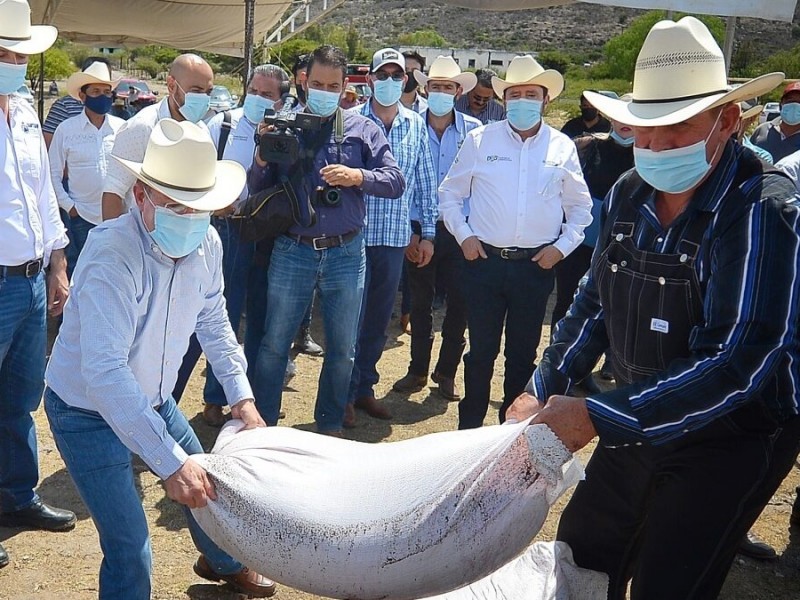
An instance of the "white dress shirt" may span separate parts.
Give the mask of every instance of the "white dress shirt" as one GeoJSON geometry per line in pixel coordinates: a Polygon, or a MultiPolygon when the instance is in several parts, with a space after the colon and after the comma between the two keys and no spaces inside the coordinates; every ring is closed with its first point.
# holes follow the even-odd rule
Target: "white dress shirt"
{"type": "Polygon", "coordinates": [[[91,122],[85,112],[65,120],[56,129],[49,150],[51,178],[59,206],[68,213],[74,207],[81,218],[96,225],[102,222],[102,200],[103,186],[116,133],[126,121],[112,115],[106,115],[102,125],[98,128],[91,122]],[[68,174],[68,192],[62,183],[65,166],[68,174]]]}
{"type": "Polygon", "coordinates": [[[5,113],[0,109],[0,159],[3,165],[0,175],[0,265],[7,266],[21,265],[29,261],[42,258],[48,265],[51,251],[67,247],[68,239],[59,214],[57,201],[51,183],[49,163],[38,117],[28,102],[12,94],[9,98],[9,121],[5,117],[5,113]]]}
{"type": "MultiPolygon", "coordinates": [[[[227,160],[232,160],[243,166],[248,172],[254,159],[255,145],[254,137],[256,126],[245,117],[243,107],[229,111],[231,118],[231,128],[222,157],[227,160]]],[[[219,113],[207,124],[216,148],[219,144],[220,134],[224,118],[224,113],[219,113]]],[[[238,207],[249,195],[248,187],[245,186],[233,207],[238,207]]]]}
{"type": "MultiPolygon", "coordinates": [[[[124,123],[117,132],[112,151],[114,155],[124,159],[141,162],[144,157],[150,135],[157,122],[165,118],[171,118],[167,96],[156,104],[145,107],[124,123]]],[[[108,165],[103,191],[115,194],[120,197],[126,199],[126,203],[129,209],[135,204],[132,195],[132,189],[136,177],[116,160],[111,160],[108,165]]],[[[202,121],[196,124],[207,131],[207,126],[202,121]]]]}
{"type": "Polygon", "coordinates": [[[538,133],[524,142],[505,120],[475,129],[469,133],[445,179],[439,187],[440,209],[447,227],[460,244],[470,236],[476,236],[483,242],[500,248],[533,248],[552,243],[566,257],[584,240],[583,229],[591,223],[591,198],[583,177],[575,145],[569,138],[542,122],[538,133]],[[469,198],[470,207],[469,223],[462,213],[464,198],[469,198]]]}
{"type": "Polygon", "coordinates": [[[191,335],[194,331],[231,405],[254,396],[246,376],[246,361],[228,320],[223,294],[222,245],[215,229],[210,227],[200,247],[189,255],[176,261],[164,255],[145,228],[138,209],[94,228],[89,237],[73,275],[71,293],[45,375],[48,386],[68,405],[99,413],[129,449],[141,457],[160,478],[169,477],[186,461],[187,455],[167,432],[164,422],[155,410],[171,395],[191,335]]]}

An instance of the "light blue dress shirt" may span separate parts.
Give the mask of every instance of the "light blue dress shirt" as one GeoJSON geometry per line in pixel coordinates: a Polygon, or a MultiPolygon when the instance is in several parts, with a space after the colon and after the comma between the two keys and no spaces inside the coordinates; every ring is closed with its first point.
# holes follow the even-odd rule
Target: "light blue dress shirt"
{"type": "Polygon", "coordinates": [[[127,447],[142,458],[159,477],[165,479],[181,467],[188,456],[167,432],[163,421],[155,410],[170,396],[191,334],[195,333],[231,405],[253,396],[246,374],[246,361],[226,315],[221,264],[222,246],[216,231],[211,226],[199,249],[176,261],[163,254],[144,227],[140,211],[135,209],[129,213],[98,226],[90,233],[74,273],[63,322],[46,371],[46,383],[67,405],[100,413],[127,447]]]}

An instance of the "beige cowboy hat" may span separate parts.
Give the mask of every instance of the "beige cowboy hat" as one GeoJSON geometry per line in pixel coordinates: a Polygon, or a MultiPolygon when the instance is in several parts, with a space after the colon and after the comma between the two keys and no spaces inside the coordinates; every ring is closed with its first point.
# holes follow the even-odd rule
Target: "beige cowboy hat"
{"type": "Polygon", "coordinates": [[[474,73],[468,72],[462,72],[459,66],[451,56],[446,56],[440,55],[434,60],[429,69],[429,74],[425,75],[421,70],[414,70],[414,76],[417,82],[420,86],[425,87],[429,80],[451,81],[456,83],[462,87],[463,93],[470,91],[477,85],[477,77],[474,73]]]}
{"type": "Polygon", "coordinates": [[[739,105],[742,111],[740,117],[741,120],[746,120],[758,116],[763,110],[765,106],[758,104],[751,106],[745,102],[739,102],[739,105]]]}
{"type": "Polygon", "coordinates": [[[110,67],[103,62],[99,61],[93,62],[82,71],[74,73],[69,77],[66,83],[67,91],[70,96],[81,101],[79,94],[82,87],[89,84],[103,84],[110,85],[112,90],[116,88],[121,79],[113,79],[110,67]]]}
{"type": "Polygon", "coordinates": [[[215,211],[231,205],[238,197],[246,182],[246,172],[240,164],[231,160],[217,160],[217,151],[207,131],[190,121],[178,122],[168,117],[156,123],[149,138],[143,161],[139,162],[127,160],[111,155],[141,181],[177,202],[199,211],[215,211]]]}
{"type": "Polygon", "coordinates": [[[50,48],[57,38],[58,32],[55,27],[44,25],[38,25],[32,26],[30,16],[31,10],[27,0],[0,0],[0,47],[10,51],[25,55],[39,54],[50,48]]]}
{"type": "Polygon", "coordinates": [[[516,56],[509,65],[505,80],[492,76],[492,86],[495,92],[500,98],[504,98],[504,93],[507,88],[519,85],[538,85],[547,89],[549,99],[553,100],[560,95],[564,87],[563,76],[557,71],[550,69],[545,70],[531,55],[516,56]]]}
{"type": "Polygon", "coordinates": [[[760,76],[729,91],[723,53],[705,25],[695,17],[685,17],[676,22],[665,20],[654,25],[645,40],[636,62],[631,103],[626,103],[591,92],[585,92],[586,98],[599,110],[613,119],[632,126],[664,126],[679,123],[711,108],[756,97],[772,90],[784,80],[784,73],[772,73],[760,76]]]}

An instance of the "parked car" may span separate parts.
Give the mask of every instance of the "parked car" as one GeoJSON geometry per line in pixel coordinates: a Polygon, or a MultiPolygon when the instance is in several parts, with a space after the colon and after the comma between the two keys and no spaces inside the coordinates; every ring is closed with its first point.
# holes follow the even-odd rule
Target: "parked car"
{"type": "Polygon", "coordinates": [[[238,100],[238,96],[232,95],[226,87],[217,85],[213,87],[210,98],[210,109],[216,113],[223,112],[235,108],[238,100]]]}
{"type": "Polygon", "coordinates": [[[22,84],[17,90],[16,94],[26,100],[33,105],[34,103],[34,98],[29,88],[26,84],[22,84]]]}
{"type": "Polygon", "coordinates": [[[150,89],[146,82],[134,79],[122,79],[116,89],[116,97],[128,100],[129,92],[129,87],[134,87],[139,92],[136,100],[141,106],[145,106],[154,103],[157,99],[158,92],[150,89]]]}
{"type": "Polygon", "coordinates": [[[764,106],[763,112],[759,115],[759,122],[764,123],[772,120],[780,116],[780,104],[777,102],[767,102],[764,106]]]}

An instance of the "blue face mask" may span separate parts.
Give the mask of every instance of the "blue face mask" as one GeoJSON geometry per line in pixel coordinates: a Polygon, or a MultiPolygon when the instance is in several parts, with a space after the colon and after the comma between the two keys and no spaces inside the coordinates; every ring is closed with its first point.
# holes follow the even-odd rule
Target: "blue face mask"
{"type": "Polygon", "coordinates": [[[613,128],[610,133],[610,138],[614,140],[618,145],[625,147],[629,147],[633,145],[636,137],[632,136],[628,138],[624,138],[618,134],[613,128]]]}
{"type": "Polygon", "coordinates": [[[274,107],[275,101],[255,94],[246,94],[243,106],[243,111],[246,118],[252,123],[259,123],[264,117],[265,111],[274,107]]]}
{"type": "Polygon", "coordinates": [[[781,120],[787,124],[792,126],[800,124],[800,103],[793,102],[791,103],[787,103],[782,106],[780,112],[781,120]]]}
{"type": "Polygon", "coordinates": [[[27,69],[27,64],[15,64],[0,62],[0,95],[8,95],[17,91],[21,86],[25,84],[27,69]]]}
{"type": "Polygon", "coordinates": [[[335,113],[339,105],[340,97],[340,93],[309,88],[307,94],[307,106],[313,113],[323,117],[328,117],[335,113]]]}
{"type": "Polygon", "coordinates": [[[183,91],[185,96],[183,105],[179,107],[179,111],[187,121],[196,123],[200,121],[209,110],[210,102],[210,96],[204,93],[190,92],[186,93],[176,80],[177,87],[183,91]]]}
{"type": "Polygon", "coordinates": [[[683,193],[693,188],[706,176],[710,169],[719,147],[715,151],[710,162],[706,157],[707,142],[713,133],[722,113],[721,111],[711,130],[705,139],[689,146],[656,152],[649,149],[634,147],[633,151],[635,167],[642,179],[657,190],[672,194],[683,193]]]}
{"type": "Polygon", "coordinates": [[[531,129],[537,125],[541,119],[541,114],[543,103],[541,100],[536,100],[523,98],[506,101],[506,107],[507,119],[512,127],[519,131],[526,131],[531,129]]]}
{"type": "Polygon", "coordinates": [[[113,100],[112,97],[103,95],[93,97],[86,95],[84,101],[84,106],[96,114],[103,115],[109,112],[111,108],[113,100]]]}
{"type": "Polygon", "coordinates": [[[210,212],[204,212],[179,215],[165,207],[155,205],[146,190],[144,194],[154,209],[154,230],[148,233],[166,256],[177,259],[188,255],[200,246],[207,233],[210,223],[210,212]]]}
{"type": "Polygon", "coordinates": [[[374,80],[374,99],[380,104],[385,107],[389,107],[394,105],[399,101],[403,91],[403,81],[395,81],[390,77],[383,81],[379,80],[374,80]]]}
{"type": "Polygon", "coordinates": [[[440,117],[446,115],[452,111],[454,107],[455,97],[454,95],[442,92],[430,92],[428,98],[428,110],[433,114],[440,117]]]}

